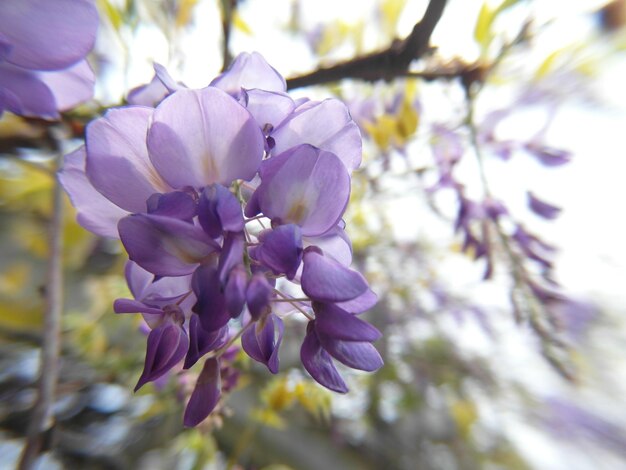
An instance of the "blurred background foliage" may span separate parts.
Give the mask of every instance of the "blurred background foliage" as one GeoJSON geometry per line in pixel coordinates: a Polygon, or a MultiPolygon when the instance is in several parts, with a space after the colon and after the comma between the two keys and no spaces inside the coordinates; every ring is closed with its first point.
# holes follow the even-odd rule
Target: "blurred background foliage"
{"type": "MultiPolygon", "coordinates": [[[[605,291],[581,290],[581,283],[558,268],[560,260],[577,259],[565,239],[578,224],[578,236],[592,237],[568,195],[577,190],[590,191],[604,177],[587,175],[581,163],[575,173],[512,161],[503,153],[525,151],[543,162],[566,152],[556,146],[569,143],[577,159],[576,140],[551,142],[549,128],[555,121],[574,134],[581,128],[557,110],[573,106],[593,112],[614,114],[625,98],[610,79],[626,46],[626,2],[582,2],[566,15],[570,3],[547,0],[450,1],[434,40],[438,48],[419,61],[412,73],[388,82],[367,83],[348,80],[304,91],[318,99],[335,95],[345,100],[364,134],[364,167],[354,175],[351,203],[346,218],[358,268],[365,273],[381,300],[367,318],[385,333],[377,344],[386,366],[375,374],[348,373],[352,391],[344,396],[333,395],[310,380],[300,368],[298,354],[304,323],[287,320],[279,376],[272,377],[241,353],[231,359],[243,372],[235,389],[225,396],[216,413],[196,429],[182,429],[180,399],[194,380],[176,373],[134,395],[130,392],[142,368],[145,343],[140,317],[113,314],[112,301],[129,295],[122,275],[124,260],[120,243],[91,236],[76,223],[72,206],[65,200],[63,232],[65,287],[61,373],[54,410],[57,424],[40,468],[224,469],[546,469],[625,468],[624,349],[623,292],[610,292],[617,283],[601,279],[588,282],[609,286],[605,291]],[[565,252],[548,274],[521,255],[510,256],[511,232],[506,226],[502,240],[491,230],[492,259],[486,259],[454,229],[459,200],[434,187],[452,169],[468,196],[484,202],[495,192],[512,213],[524,213],[523,194],[537,185],[574,214],[565,225],[515,215],[565,252]],[[560,282],[565,301],[541,304],[535,318],[532,295],[516,276],[520,269],[527,275],[560,282]],[[508,125],[514,130],[494,138],[488,119],[491,111],[510,116],[530,110],[535,114],[508,125]],[[488,156],[490,189],[482,185],[473,155],[480,153],[477,142],[488,156]],[[495,274],[482,281],[485,263],[495,263],[495,274]]],[[[285,77],[388,46],[395,38],[407,36],[428,2],[401,0],[318,2],[314,0],[97,0],[102,25],[91,63],[98,76],[97,97],[54,124],[5,114],[0,122],[0,468],[9,468],[18,458],[34,397],[44,305],[53,178],[58,155],[78,146],[85,124],[108,106],[122,104],[129,89],[151,80],[151,61],[166,64],[174,77],[192,86],[205,86],[221,67],[223,54],[258,49],[285,77]]],[[[466,233],[476,233],[485,221],[473,220],[466,233]]],[[[603,159],[605,171],[623,171],[625,166],[609,166],[603,159]]],[[[609,203],[599,197],[589,204],[596,208],[609,203]]],[[[613,225],[596,227],[597,232],[610,231],[613,225]]],[[[581,257],[579,271],[588,269],[581,257]]]]}

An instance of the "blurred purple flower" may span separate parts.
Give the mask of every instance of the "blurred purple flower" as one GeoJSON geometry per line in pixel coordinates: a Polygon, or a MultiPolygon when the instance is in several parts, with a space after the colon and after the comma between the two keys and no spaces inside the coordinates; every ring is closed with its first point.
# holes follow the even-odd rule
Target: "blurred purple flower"
{"type": "Polygon", "coordinates": [[[95,6],[91,0],[20,0],[20,2],[0,1],[0,115],[6,109],[16,114],[57,120],[60,111],[66,110],[90,98],[93,93],[94,75],[84,59],[94,45],[99,18],[95,6]]]}

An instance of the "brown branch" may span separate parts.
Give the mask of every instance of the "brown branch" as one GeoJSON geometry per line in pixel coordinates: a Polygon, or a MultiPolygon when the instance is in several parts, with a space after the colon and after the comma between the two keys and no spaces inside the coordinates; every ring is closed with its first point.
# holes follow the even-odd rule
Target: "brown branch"
{"type": "Polygon", "coordinates": [[[447,0],[430,0],[422,20],[415,25],[410,35],[403,40],[396,40],[385,50],[376,52],[328,67],[318,69],[310,73],[286,80],[288,89],[333,82],[346,78],[353,78],[370,81],[383,79],[388,80],[406,74],[409,66],[412,61],[421,57],[429,50],[429,41],[435,27],[441,18],[447,0]]]}
{"type": "Polygon", "coordinates": [[[63,224],[63,192],[59,182],[56,178],[52,195],[53,201],[53,213],[50,227],[49,256],[46,293],[47,301],[44,323],[39,384],[38,389],[38,398],[31,416],[27,440],[18,466],[19,470],[32,469],[40,453],[45,434],[54,427],[52,411],[54,402],[58,375],[58,361],[60,346],[61,315],[63,306],[62,238],[63,224]]]}

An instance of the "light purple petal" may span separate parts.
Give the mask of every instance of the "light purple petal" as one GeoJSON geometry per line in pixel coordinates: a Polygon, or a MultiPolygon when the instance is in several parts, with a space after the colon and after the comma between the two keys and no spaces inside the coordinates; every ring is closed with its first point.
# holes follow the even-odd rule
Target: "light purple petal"
{"type": "Polygon", "coordinates": [[[325,387],[339,393],[344,393],[348,392],[348,388],[341,376],[335,367],[329,354],[322,348],[314,328],[310,323],[307,329],[307,333],[303,342],[300,353],[302,364],[312,377],[312,378],[325,387]]]}
{"type": "Polygon", "coordinates": [[[38,117],[46,119],[57,119],[59,116],[55,99],[53,93],[36,72],[25,70],[5,62],[0,64],[0,90],[2,101],[2,106],[15,114],[38,117]]]}
{"type": "Polygon", "coordinates": [[[162,83],[157,76],[154,76],[148,84],[137,86],[129,91],[127,97],[127,102],[131,105],[136,105],[150,107],[156,107],[169,93],[168,89],[162,83]]]}
{"type": "Polygon", "coordinates": [[[295,108],[295,104],[292,98],[286,94],[254,89],[245,92],[245,97],[246,107],[257,122],[261,129],[267,130],[271,130],[275,128],[280,124],[292,113],[295,108]]]}
{"type": "Polygon", "coordinates": [[[334,153],[350,172],[357,168],[361,163],[362,145],[361,136],[358,126],[352,119],[347,108],[341,101],[334,99],[328,99],[321,102],[309,102],[299,108],[295,113],[272,132],[272,136],[275,142],[275,146],[272,153],[277,155],[295,146],[302,144],[310,144],[321,149],[334,153]]]}
{"type": "Polygon", "coordinates": [[[51,91],[55,99],[56,107],[59,111],[63,111],[68,110],[92,98],[94,91],[95,78],[94,74],[86,60],[82,60],[75,65],[67,69],[58,71],[38,72],[38,76],[42,82],[46,84],[51,91]]]}
{"type": "Polygon", "coordinates": [[[350,195],[350,177],[346,169],[335,155],[308,145],[302,145],[268,161],[267,166],[272,165],[272,171],[263,170],[261,186],[257,189],[259,193],[258,199],[260,207],[265,215],[280,224],[296,224],[302,228],[302,234],[308,236],[321,235],[336,226],[344,212],[350,195]]]}
{"type": "Polygon", "coordinates": [[[351,242],[344,230],[343,223],[332,229],[320,236],[303,238],[303,244],[305,248],[312,245],[320,248],[326,256],[330,256],[345,266],[349,266],[352,262],[352,247],[351,242]]]}
{"type": "Polygon", "coordinates": [[[189,427],[193,427],[199,424],[213,411],[219,400],[221,393],[221,381],[219,360],[216,358],[210,358],[206,360],[201,373],[198,378],[194,389],[185,410],[184,417],[184,426],[189,427]]]}
{"type": "Polygon", "coordinates": [[[157,169],[172,187],[178,188],[188,186],[199,188],[208,184],[219,183],[229,186],[235,179],[251,180],[254,176],[262,159],[264,148],[264,139],[261,131],[248,111],[227,94],[216,88],[210,87],[200,90],[180,90],[166,98],[155,110],[147,141],[151,159],[157,169]]]}
{"type": "Polygon", "coordinates": [[[121,240],[129,255],[129,258],[148,271],[159,276],[183,276],[194,271],[198,263],[219,248],[200,228],[186,222],[171,218],[153,215],[134,214],[121,219],[118,225],[121,240]]]}
{"type": "Polygon", "coordinates": [[[368,342],[357,342],[336,340],[320,333],[317,334],[322,347],[333,357],[341,362],[345,365],[352,368],[371,372],[376,370],[383,366],[383,361],[380,355],[374,346],[368,342]]]}
{"type": "Polygon", "coordinates": [[[59,173],[59,179],[78,213],[77,220],[82,227],[100,236],[114,238],[119,238],[117,227],[118,221],[129,213],[115,205],[96,190],[88,179],[85,172],[85,163],[86,155],[84,146],[81,147],[64,157],[64,164],[62,169],[59,173]]]}
{"type": "Polygon", "coordinates": [[[540,143],[531,142],[523,146],[525,147],[523,148],[536,158],[543,165],[549,167],[561,166],[570,162],[572,158],[571,153],[565,150],[547,146],[540,143]]]}
{"type": "Polygon", "coordinates": [[[13,47],[7,58],[13,64],[30,69],[49,70],[66,68],[84,58],[93,46],[99,21],[97,11],[93,2],[86,0],[21,0],[17,1],[0,1],[0,30],[13,47]]]}
{"type": "Polygon", "coordinates": [[[305,252],[303,260],[304,264],[301,279],[302,289],[311,299],[323,302],[341,302],[351,300],[365,293],[369,288],[366,280],[361,274],[344,266],[338,262],[309,247],[305,252]]]}
{"type": "Polygon", "coordinates": [[[221,89],[229,93],[238,94],[242,88],[249,89],[259,89],[276,92],[286,92],[286,83],[284,78],[272,67],[266,62],[262,55],[256,52],[248,53],[245,52],[238,55],[227,70],[211,82],[210,85],[221,89]]]}
{"type": "Polygon", "coordinates": [[[146,145],[146,134],[153,109],[144,107],[125,107],[109,110],[103,117],[91,122],[86,128],[86,141],[87,155],[86,172],[94,187],[106,197],[120,207],[130,212],[146,212],[146,200],[154,193],[167,193],[173,189],[162,179],[153,166],[148,156],[146,145]]]}
{"type": "Polygon", "coordinates": [[[349,341],[377,341],[381,336],[380,331],[370,324],[332,304],[315,304],[314,308],[316,316],[315,328],[319,335],[324,335],[334,339],[349,341]]]}

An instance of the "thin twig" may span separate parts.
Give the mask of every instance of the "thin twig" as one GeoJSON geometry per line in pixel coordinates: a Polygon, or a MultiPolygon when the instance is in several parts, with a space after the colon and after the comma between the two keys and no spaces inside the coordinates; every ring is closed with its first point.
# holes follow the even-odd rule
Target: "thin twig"
{"type": "Polygon", "coordinates": [[[429,49],[429,41],[435,27],[442,16],[447,0],[430,0],[423,18],[414,27],[410,35],[403,40],[395,40],[387,49],[359,57],[327,67],[320,68],[310,73],[287,80],[287,89],[293,89],[301,87],[334,82],[347,78],[351,78],[372,81],[383,79],[390,80],[396,77],[405,75],[412,61],[422,57],[429,49]]]}
{"type": "Polygon", "coordinates": [[[41,355],[41,365],[38,392],[38,398],[34,408],[29,426],[27,440],[18,467],[21,470],[31,469],[40,453],[44,433],[52,428],[54,419],[52,409],[55,399],[55,391],[58,379],[61,320],[63,305],[62,239],[63,219],[63,197],[61,185],[56,177],[52,194],[53,204],[49,238],[49,256],[46,293],[46,309],[43,328],[43,337],[41,355]]]}
{"type": "Polygon", "coordinates": [[[230,51],[230,40],[233,16],[237,6],[237,0],[221,0],[222,12],[222,27],[223,35],[222,50],[223,62],[222,71],[225,71],[229,66],[232,60],[232,54],[230,51]]]}

